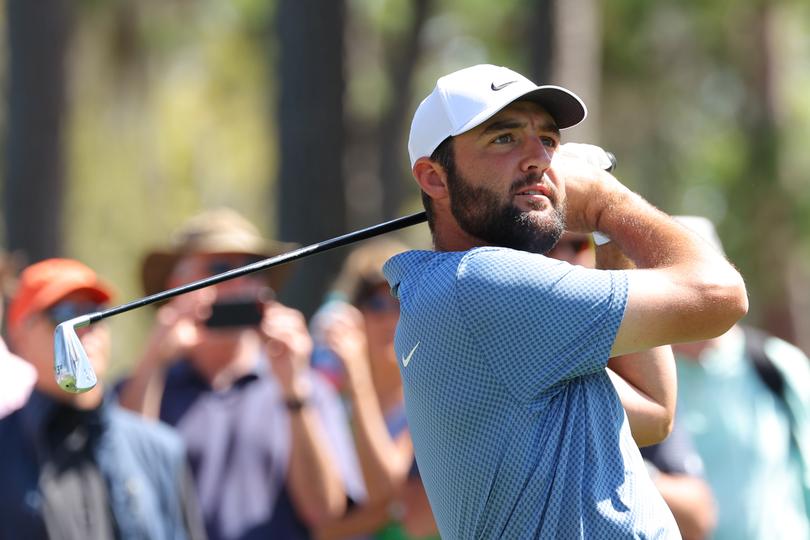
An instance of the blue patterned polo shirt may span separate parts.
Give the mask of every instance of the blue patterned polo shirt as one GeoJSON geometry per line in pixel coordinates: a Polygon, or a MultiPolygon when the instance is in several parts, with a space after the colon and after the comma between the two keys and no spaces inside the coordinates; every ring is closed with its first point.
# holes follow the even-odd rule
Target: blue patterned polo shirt
{"type": "Polygon", "coordinates": [[[618,538],[680,538],[674,519],[646,472],[620,401],[606,373],[607,360],[627,302],[628,280],[625,272],[585,269],[539,255],[499,247],[483,247],[464,252],[409,251],[391,258],[383,270],[402,308],[395,344],[405,391],[407,420],[413,437],[417,462],[443,539],[618,538]]]}

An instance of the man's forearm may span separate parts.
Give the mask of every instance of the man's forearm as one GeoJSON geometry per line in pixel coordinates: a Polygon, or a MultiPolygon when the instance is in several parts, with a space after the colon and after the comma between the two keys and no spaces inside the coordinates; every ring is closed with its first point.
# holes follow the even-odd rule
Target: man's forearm
{"type": "Polygon", "coordinates": [[[674,369],[669,377],[666,370],[672,357],[670,347],[661,347],[652,350],[610,359],[607,371],[625,410],[634,440],[639,447],[660,443],[670,434],[673,425],[675,410],[675,396],[674,369]],[[644,388],[651,389],[652,392],[645,391],[644,388]]]}
{"type": "MultiPolygon", "coordinates": [[[[625,409],[634,439],[639,446],[646,446],[660,442],[668,435],[671,430],[675,412],[677,387],[675,365],[671,347],[666,346],[612,358],[608,361],[609,374],[625,409]]],[[[624,255],[617,245],[612,242],[598,247],[596,253],[597,267],[603,269],[630,269],[634,267],[634,263],[624,255]]]]}
{"type": "Polygon", "coordinates": [[[619,184],[608,175],[592,197],[596,200],[588,205],[599,209],[591,211],[588,225],[608,234],[612,241],[636,266],[636,270],[628,271],[629,293],[625,315],[613,346],[612,355],[632,353],[661,345],[709,339],[723,334],[748,312],[748,300],[744,282],[739,273],[717,249],[694,233],[619,184]]]}
{"type": "Polygon", "coordinates": [[[405,480],[413,460],[413,453],[410,444],[403,448],[399,438],[392,437],[388,432],[369,371],[350,373],[348,377],[354,416],[354,437],[364,476],[369,502],[389,497],[405,480]]]}
{"type": "Polygon", "coordinates": [[[298,513],[308,525],[313,526],[323,523],[342,514],[345,510],[346,496],[341,479],[329,455],[320,419],[311,404],[305,404],[302,408],[290,412],[292,444],[287,482],[298,513]]]}

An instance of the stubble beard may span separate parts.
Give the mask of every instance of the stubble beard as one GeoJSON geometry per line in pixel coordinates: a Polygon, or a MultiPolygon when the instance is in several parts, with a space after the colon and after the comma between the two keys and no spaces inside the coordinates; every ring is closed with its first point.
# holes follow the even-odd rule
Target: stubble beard
{"type": "MultiPolygon", "coordinates": [[[[455,170],[448,170],[448,186],[451,202],[451,212],[461,228],[468,234],[490,244],[540,254],[546,254],[557,244],[565,229],[565,204],[554,196],[549,197],[551,211],[541,214],[530,211],[522,211],[513,204],[510,197],[504,200],[495,192],[484,187],[474,187],[455,170]]],[[[528,175],[513,182],[510,192],[514,192],[517,188],[537,182],[541,179],[536,175],[528,175]]]]}

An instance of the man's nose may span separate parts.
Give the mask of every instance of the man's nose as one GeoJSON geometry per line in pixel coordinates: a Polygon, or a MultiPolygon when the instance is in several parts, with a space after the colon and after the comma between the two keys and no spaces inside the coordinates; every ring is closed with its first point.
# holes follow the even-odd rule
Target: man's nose
{"type": "Polygon", "coordinates": [[[526,172],[533,171],[544,171],[550,166],[553,155],[553,149],[546,145],[540,137],[533,136],[527,138],[524,144],[524,156],[521,163],[521,170],[526,172]]]}

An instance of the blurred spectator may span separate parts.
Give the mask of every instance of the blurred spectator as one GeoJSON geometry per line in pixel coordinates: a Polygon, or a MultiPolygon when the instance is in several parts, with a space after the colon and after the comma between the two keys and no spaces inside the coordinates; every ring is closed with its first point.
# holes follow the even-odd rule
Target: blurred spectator
{"type": "MultiPolygon", "coordinates": [[[[8,323],[11,346],[15,352],[31,363],[38,375],[35,389],[24,406],[0,422],[0,539],[78,539],[125,538],[173,539],[205,538],[182,442],[168,427],[149,422],[118,407],[113,400],[104,398],[102,382],[86,393],[72,395],[59,389],[53,374],[53,333],[57,323],[102,309],[112,296],[109,288],[99,280],[94,272],[79,262],[66,259],[51,259],[32,265],[22,272],[18,289],[9,308],[8,323]]],[[[104,322],[79,329],[77,333],[100,379],[104,375],[109,359],[110,334],[104,322]]]]}
{"type": "MultiPolygon", "coordinates": [[[[4,340],[0,336],[0,419],[22,406],[28,398],[36,380],[36,372],[32,366],[9,351],[4,340]]],[[[2,326],[3,310],[6,294],[11,289],[9,283],[13,281],[13,265],[10,259],[4,255],[0,255],[0,299],[0,326],[2,326]]]]}
{"type": "Polygon", "coordinates": [[[31,365],[9,351],[1,336],[0,339],[0,419],[21,407],[27,400],[36,381],[36,372],[31,365]]]}
{"type": "MultiPolygon", "coordinates": [[[[716,512],[711,490],[702,476],[703,472],[702,460],[693,447],[689,434],[685,431],[681,420],[676,416],[672,432],[667,439],[657,445],[647,446],[640,449],[642,456],[647,464],[653,480],[673,514],[684,539],[693,540],[708,538],[716,522],[716,512]]],[[[589,268],[594,268],[596,264],[596,252],[592,236],[588,234],[565,232],[560,240],[548,254],[551,257],[589,268]]]]}
{"type": "Polygon", "coordinates": [[[341,376],[338,380],[348,399],[355,440],[369,497],[368,503],[354,508],[343,518],[322,528],[319,535],[321,539],[355,538],[359,535],[372,535],[378,539],[403,539],[436,535],[437,531],[425,492],[415,466],[412,442],[407,426],[402,385],[393,343],[399,315],[399,305],[382,273],[382,263],[396,254],[406,250],[407,246],[393,240],[374,240],[357,248],[350,254],[336,283],[336,289],[345,302],[332,300],[313,318],[314,331],[339,361],[341,376]]]}
{"type": "MultiPolygon", "coordinates": [[[[175,298],[158,310],[152,333],[132,377],[122,385],[120,400],[125,406],[175,426],[186,440],[209,537],[213,539],[285,538],[308,538],[310,528],[344,513],[348,497],[360,501],[364,495],[362,480],[340,399],[326,380],[310,369],[311,340],[302,314],[273,300],[272,289],[279,286],[288,268],[278,267],[262,274],[251,274],[175,298]]],[[[172,249],[150,253],[144,261],[142,276],[147,294],[214,275],[279,253],[290,246],[264,240],[254,226],[229,209],[205,212],[189,220],[175,233],[172,249]]]]}
{"type": "MultiPolygon", "coordinates": [[[[737,325],[725,334],[712,340],[675,346],[678,367],[679,413],[705,465],[706,477],[712,487],[718,506],[718,524],[713,538],[724,540],[810,538],[809,512],[810,498],[810,434],[808,420],[810,409],[810,361],[800,350],[781,340],[753,329],[737,325]]],[[[723,248],[712,223],[704,218],[683,215],[675,218],[700,235],[722,252],[723,248]]]]}

